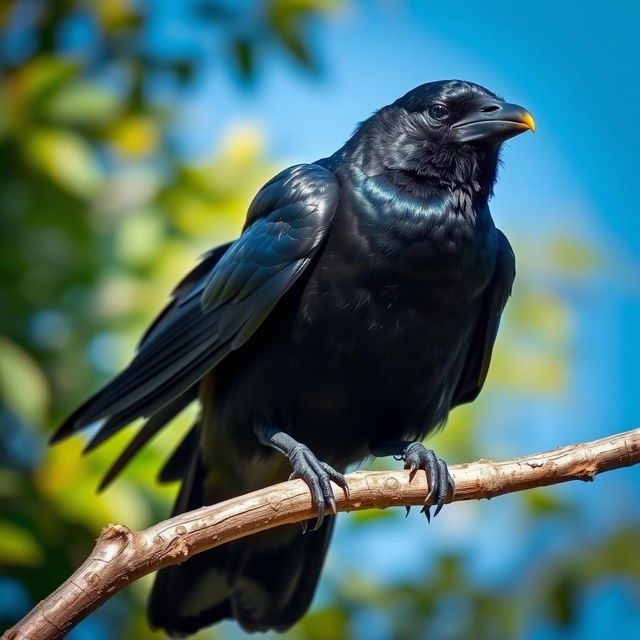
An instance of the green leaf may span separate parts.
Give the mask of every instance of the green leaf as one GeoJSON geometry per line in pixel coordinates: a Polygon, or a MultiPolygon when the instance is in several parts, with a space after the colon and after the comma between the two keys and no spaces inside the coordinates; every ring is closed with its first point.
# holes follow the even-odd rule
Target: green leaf
{"type": "Polygon", "coordinates": [[[321,4],[311,0],[271,0],[267,9],[267,15],[270,26],[274,34],[281,43],[298,63],[309,70],[315,68],[316,64],[305,38],[305,33],[308,22],[321,10],[321,4]]]}
{"type": "Polygon", "coordinates": [[[173,71],[176,76],[181,82],[186,83],[193,79],[196,69],[195,64],[189,60],[179,60],[177,61],[173,61],[167,64],[167,67],[173,71]]]}
{"type": "Polygon", "coordinates": [[[34,360],[24,351],[14,343],[0,336],[0,399],[5,405],[23,419],[26,424],[43,424],[49,404],[49,389],[45,376],[34,360]]]}
{"type": "Polygon", "coordinates": [[[582,589],[582,586],[578,578],[573,572],[569,570],[565,574],[561,575],[556,584],[552,585],[549,594],[549,610],[555,622],[561,626],[567,628],[575,621],[577,610],[579,597],[582,589]]]}
{"type": "Polygon", "coordinates": [[[42,108],[43,114],[50,119],[59,124],[88,125],[102,124],[118,116],[118,108],[121,101],[114,91],[99,83],[86,81],[77,81],[66,85],[57,90],[46,102],[42,108]]]}
{"type": "Polygon", "coordinates": [[[522,500],[532,516],[536,518],[549,515],[553,516],[557,515],[562,516],[576,516],[576,508],[574,504],[561,498],[558,493],[550,489],[534,489],[526,492],[522,495],[522,500]]]}
{"type": "Polygon", "coordinates": [[[239,38],[232,43],[232,49],[233,59],[240,74],[243,80],[248,80],[253,77],[255,70],[255,57],[254,44],[251,40],[243,38],[239,38]]]}
{"type": "Polygon", "coordinates": [[[307,613],[300,623],[297,629],[305,640],[333,640],[337,638],[345,638],[349,636],[348,629],[349,618],[346,611],[341,608],[334,606],[307,613]]]}
{"type": "Polygon", "coordinates": [[[27,566],[34,567],[39,565],[43,560],[43,553],[41,548],[32,534],[28,531],[8,521],[0,521],[0,565],[4,564],[12,566],[27,566]]]}
{"type": "Polygon", "coordinates": [[[161,248],[163,238],[163,222],[158,212],[153,209],[144,209],[130,213],[124,220],[118,230],[116,238],[116,249],[123,262],[128,265],[135,266],[145,265],[161,248]]]}
{"type": "Polygon", "coordinates": [[[406,510],[397,508],[393,509],[389,508],[387,509],[369,509],[361,511],[355,511],[350,514],[349,519],[352,524],[357,525],[368,524],[374,521],[388,520],[393,519],[399,520],[402,513],[403,518],[406,510]]]}
{"type": "Polygon", "coordinates": [[[95,156],[89,144],[80,136],[68,130],[50,128],[48,129],[41,128],[34,131],[26,139],[24,143],[25,152],[28,158],[55,182],[68,191],[82,197],[88,197],[100,186],[102,175],[95,156]]]}
{"type": "Polygon", "coordinates": [[[77,63],[66,59],[44,54],[32,60],[21,70],[20,81],[24,91],[26,100],[35,102],[46,98],[52,92],[56,90],[76,74],[78,69],[77,63]]]}

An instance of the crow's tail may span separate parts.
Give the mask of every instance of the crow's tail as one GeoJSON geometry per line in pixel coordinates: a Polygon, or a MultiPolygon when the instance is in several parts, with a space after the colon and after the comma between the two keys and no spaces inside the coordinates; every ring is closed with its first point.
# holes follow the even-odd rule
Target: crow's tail
{"type": "MultiPolygon", "coordinates": [[[[172,636],[184,636],[228,618],[235,619],[248,633],[269,630],[284,631],[297,622],[307,610],[313,597],[334,527],[334,516],[328,516],[318,530],[303,535],[300,525],[289,525],[241,540],[198,554],[180,565],[166,568],[158,572],[151,594],[148,611],[151,626],[163,629],[172,636]]],[[[185,475],[175,510],[176,514],[204,505],[204,468],[196,453],[185,475]]]]}

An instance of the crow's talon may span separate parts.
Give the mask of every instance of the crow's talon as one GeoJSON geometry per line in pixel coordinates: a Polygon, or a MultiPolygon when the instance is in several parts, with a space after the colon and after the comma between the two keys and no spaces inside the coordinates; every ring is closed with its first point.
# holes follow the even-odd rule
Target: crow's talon
{"type": "Polygon", "coordinates": [[[409,506],[405,506],[406,510],[405,518],[408,517],[411,510],[411,507],[409,506]]]}
{"type": "Polygon", "coordinates": [[[435,505],[434,517],[439,513],[448,498],[452,498],[455,491],[455,484],[448,470],[446,463],[431,450],[427,449],[420,443],[411,443],[405,450],[403,457],[405,469],[410,470],[410,478],[414,476],[418,469],[422,469],[426,472],[429,488],[429,492],[425,500],[425,505],[421,511],[430,523],[430,506],[435,505]]]}
{"type": "MultiPolygon", "coordinates": [[[[302,479],[310,489],[313,506],[318,516],[310,530],[315,531],[322,525],[326,508],[336,513],[336,503],[331,484],[331,480],[342,488],[348,499],[349,495],[348,487],[344,476],[327,464],[318,460],[314,454],[305,446],[301,445],[294,449],[289,458],[293,471],[289,479],[302,479]]],[[[308,520],[303,525],[303,533],[308,530],[308,520]]]]}
{"type": "MultiPolygon", "coordinates": [[[[320,462],[320,465],[325,471],[329,476],[330,480],[340,487],[343,491],[347,500],[350,498],[350,493],[347,481],[342,474],[338,472],[325,462],[320,462]]],[[[334,512],[335,510],[335,500],[334,502],[334,512]]]]}

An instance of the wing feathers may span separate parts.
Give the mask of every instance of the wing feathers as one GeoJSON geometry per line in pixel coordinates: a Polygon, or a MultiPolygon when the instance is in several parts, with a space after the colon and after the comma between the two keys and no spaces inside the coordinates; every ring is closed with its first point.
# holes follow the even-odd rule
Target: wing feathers
{"type": "MultiPolygon", "coordinates": [[[[104,491],[123,470],[140,450],[167,424],[197,398],[197,386],[193,386],[186,392],[154,414],[144,423],[138,432],[109,469],[98,487],[98,491],[104,491]]],[[[96,436],[84,451],[88,451],[98,445],[116,431],[112,431],[100,438],[96,436]]],[[[107,428],[106,424],[97,435],[101,434],[107,428]]]]}
{"type": "Polygon", "coordinates": [[[471,339],[465,364],[453,398],[453,406],[473,401],[477,397],[485,382],[489,367],[493,348],[499,327],[501,315],[511,292],[515,274],[515,257],[512,249],[507,239],[500,230],[496,230],[498,247],[496,266],[494,275],[485,293],[485,303],[471,339]]]}
{"type": "MultiPolygon", "coordinates": [[[[213,250],[174,290],[172,300],[144,335],[136,355],[128,367],[74,413],[54,434],[52,441],[57,441],[98,420],[107,419],[102,428],[87,447],[91,450],[129,422],[139,417],[170,414],[180,398],[232,350],[240,348],[256,330],[307,265],[314,252],[326,235],[338,202],[339,188],[333,175],[319,165],[297,165],[279,174],[259,192],[249,210],[244,231],[235,242],[213,250]]],[[[133,452],[153,434],[160,423],[152,417],[132,444],[133,452]]],[[[123,462],[116,462],[116,474],[132,454],[124,454],[123,462]]]]}

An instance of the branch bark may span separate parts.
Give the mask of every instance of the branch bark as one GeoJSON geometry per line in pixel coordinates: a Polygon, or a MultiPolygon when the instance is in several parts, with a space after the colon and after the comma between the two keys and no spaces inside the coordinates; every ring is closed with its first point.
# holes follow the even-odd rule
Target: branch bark
{"type": "MultiPolygon", "coordinates": [[[[55,640],[62,637],[79,622],[123,587],[143,576],[164,567],[182,562],[193,555],[242,537],[288,523],[299,522],[314,516],[308,488],[301,480],[293,480],[171,518],[137,533],[122,525],[112,524],[103,530],[91,555],[70,578],[13,627],[5,632],[0,640],[55,640]]],[[[640,428],[602,439],[519,458],[497,462],[486,460],[454,466],[450,471],[457,485],[453,501],[490,498],[507,493],[574,480],[592,481],[599,473],[640,463],[640,428]]],[[[411,479],[407,471],[369,472],[359,471],[349,475],[350,499],[346,499],[341,490],[335,487],[337,511],[422,505],[429,490],[424,474],[418,473],[411,479]]]]}

